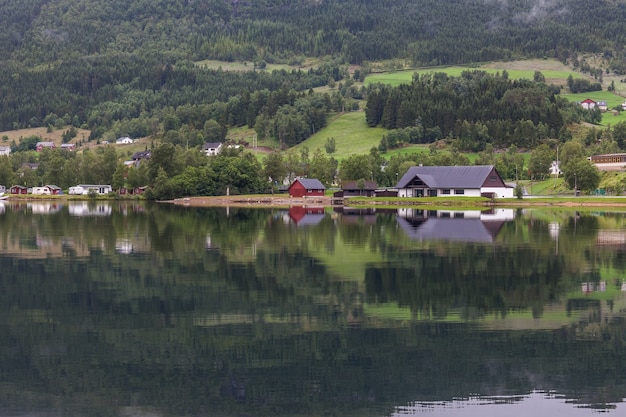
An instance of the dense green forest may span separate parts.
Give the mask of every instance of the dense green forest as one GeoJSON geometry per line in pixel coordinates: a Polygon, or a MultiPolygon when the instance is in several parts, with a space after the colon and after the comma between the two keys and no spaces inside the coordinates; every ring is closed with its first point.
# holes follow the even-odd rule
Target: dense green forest
{"type": "MultiPolygon", "coordinates": [[[[164,118],[162,111],[186,104],[198,105],[222,102],[260,90],[285,88],[303,91],[344,77],[337,64],[365,64],[375,60],[402,58],[414,65],[437,65],[522,57],[553,57],[576,64],[579,53],[602,53],[610,63],[611,70],[622,73],[624,67],[623,48],[626,31],[622,24],[626,11],[623,2],[554,1],[549,3],[524,0],[501,2],[456,0],[451,2],[392,0],[346,1],[257,1],[245,2],[174,0],[147,1],[57,0],[1,0],[0,20],[5,28],[0,36],[0,109],[0,129],[40,125],[48,114],[69,115],[69,120],[94,130],[110,128],[114,120],[164,118]],[[335,62],[328,68],[314,71],[236,74],[197,68],[192,63],[204,59],[241,60],[261,69],[265,63],[301,64],[310,57],[335,62]]],[[[235,119],[217,120],[225,125],[241,125],[241,120],[235,119]]],[[[246,122],[253,126],[252,119],[260,114],[253,114],[246,122]]],[[[144,129],[138,133],[153,134],[154,130],[144,129]]],[[[204,113],[205,122],[216,115],[204,113]]]]}
{"type": "MultiPolygon", "coordinates": [[[[376,61],[394,59],[408,66],[430,66],[527,57],[555,58],[600,80],[604,72],[621,75],[626,72],[625,29],[626,3],[619,1],[479,1],[341,0],[251,1],[247,2],[176,0],[143,1],[63,0],[0,0],[0,21],[5,29],[0,35],[0,130],[45,126],[72,126],[91,130],[89,142],[118,136],[153,137],[152,143],[193,149],[205,142],[224,141],[229,128],[246,126],[255,130],[258,139],[270,138],[283,150],[298,144],[327,125],[329,115],[366,107],[367,123],[390,129],[379,145],[380,153],[406,143],[431,143],[443,138],[452,142],[455,151],[488,151],[490,147],[531,149],[543,143],[565,142],[572,138],[567,126],[580,121],[598,122],[600,113],[582,111],[560,99],[558,87],[544,85],[544,76],[538,72],[533,81],[511,81],[503,74],[495,76],[469,72],[460,77],[433,75],[417,77],[411,85],[393,88],[381,86],[363,87],[361,83],[376,61]],[[204,60],[239,61],[247,71],[228,71],[199,64],[204,60]],[[601,57],[602,64],[585,61],[584,53],[601,57]],[[267,64],[282,64],[282,69],[270,71],[267,64]],[[315,93],[315,87],[330,86],[324,93],[315,93]]],[[[609,128],[587,141],[591,145],[602,144],[604,150],[623,150],[623,139],[604,141],[617,130],[609,128]]],[[[195,188],[186,180],[162,187],[163,195],[177,195],[195,188]]],[[[569,79],[568,90],[581,91],[602,88],[599,82],[569,79]]],[[[305,155],[300,155],[300,168],[267,176],[277,180],[293,173],[312,174],[305,155]]],[[[338,163],[324,154],[327,170],[317,175],[332,183],[338,163]]],[[[370,171],[381,184],[392,184],[394,175],[370,171]]],[[[253,184],[234,188],[250,191],[268,190],[267,184],[253,184]]],[[[40,182],[57,177],[46,175],[45,160],[37,175],[40,182]]],[[[67,173],[55,183],[70,184],[79,176],[67,173]]],[[[507,178],[519,178],[517,172],[531,172],[516,164],[507,178]]],[[[168,182],[184,170],[165,168],[168,182]]],[[[15,176],[22,161],[31,157],[21,157],[11,163],[15,176]]],[[[373,154],[366,167],[373,167],[381,158],[373,154]]],[[[158,169],[151,171],[149,185],[155,185],[158,169]]],[[[228,183],[203,190],[224,191],[228,183]]],[[[25,150],[26,144],[14,143],[13,151],[25,150]]],[[[188,168],[202,166],[192,157],[188,168]]],[[[457,154],[447,159],[463,162],[457,154]]]]}

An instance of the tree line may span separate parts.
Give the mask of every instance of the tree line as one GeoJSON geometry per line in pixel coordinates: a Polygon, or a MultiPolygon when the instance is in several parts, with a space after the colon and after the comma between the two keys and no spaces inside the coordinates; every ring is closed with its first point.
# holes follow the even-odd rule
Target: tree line
{"type": "Polygon", "coordinates": [[[381,144],[381,149],[397,147],[405,143],[431,143],[442,138],[453,138],[458,149],[469,151],[481,151],[489,142],[497,147],[506,147],[513,144],[519,147],[532,148],[544,139],[557,138],[564,133],[565,124],[581,120],[584,113],[581,109],[558,96],[558,88],[528,80],[509,80],[507,73],[491,75],[483,71],[465,71],[459,78],[440,73],[415,75],[412,83],[393,87],[381,84],[371,85],[367,92],[366,119],[369,126],[381,125],[388,129],[404,129],[402,132],[389,133],[381,144]]]}
{"type": "MultiPolygon", "coordinates": [[[[489,3],[456,0],[444,3],[429,0],[418,3],[407,0],[369,0],[358,2],[348,0],[251,2],[157,0],[128,2],[121,0],[0,0],[0,21],[5,29],[0,36],[0,130],[41,126],[48,115],[68,116],[74,126],[92,129],[94,138],[123,131],[138,135],[153,135],[169,111],[183,105],[204,106],[217,103],[246,107],[247,96],[267,89],[271,94],[283,88],[301,93],[315,87],[341,81],[346,75],[339,68],[346,64],[366,64],[372,60],[399,59],[410,65],[440,65],[530,56],[555,57],[598,75],[599,68],[591,68],[578,55],[587,52],[601,53],[609,70],[624,73],[626,29],[621,25],[626,13],[619,4],[604,0],[591,4],[578,0],[537,4],[528,0],[489,3]],[[240,73],[206,69],[196,63],[204,59],[242,60],[253,70],[240,73]],[[309,56],[333,63],[310,71],[257,71],[270,63],[303,65],[309,56]],[[243,103],[228,103],[238,96],[243,103]]],[[[298,142],[321,126],[315,115],[303,113],[293,101],[277,115],[270,103],[267,110],[247,111],[245,123],[251,128],[262,115],[259,132],[278,136],[285,147],[298,142]]],[[[469,125],[454,127],[466,140],[468,148],[481,138],[483,127],[468,119],[469,125]]],[[[531,131],[527,124],[490,126],[498,137],[531,131]]],[[[453,128],[447,120],[439,132],[425,120],[424,142],[445,135],[453,128]]],[[[223,126],[241,126],[242,117],[230,114],[213,119],[223,126]]],[[[364,93],[342,91],[343,99],[362,97],[364,93]]],[[[331,107],[350,109],[354,103],[336,101],[331,107]]],[[[554,120],[546,125],[551,131],[559,122],[554,120]]],[[[596,87],[579,85],[576,80],[575,89],[596,87]]],[[[207,118],[193,129],[202,129],[207,118]]],[[[400,116],[400,126],[408,123],[400,116]]],[[[397,121],[384,122],[391,127],[397,121]]]]}

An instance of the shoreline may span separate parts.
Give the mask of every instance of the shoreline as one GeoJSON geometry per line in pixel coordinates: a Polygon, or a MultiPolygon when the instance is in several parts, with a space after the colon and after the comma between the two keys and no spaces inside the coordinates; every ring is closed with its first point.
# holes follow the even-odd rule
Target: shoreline
{"type": "MultiPolygon", "coordinates": [[[[573,208],[579,207],[598,208],[604,207],[611,208],[626,207],[626,197],[548,197],[498,200],[470,199],[415,198],[377,199],[352,197],[339,202],[331,196],[317,197],[290,197],[286,195],[239,195],[235,196],[218,196],[186,197],[156,202],[186,207],[261,207],[288,208],[293,206],[316,207],[351,207],[355,208],[396,207],[409,207],[422,206],[447,209],[453,208],[464,209],[516,208],[541,207],[548,208],[552,207],[573,208]]],[[[112,196],[114,197],[100,196],[94,198],[83,196],[70,196],[66,195],[50,196],[10,195],[0,201],[9,202],[31,202],[44,201],[70,202],[75,201],[112,202],[148,202],[148,200],[136,197],[112,196]]]]}
{"type": "Polygon", "coordinates": [[[448,199],[438,201],[419,199],[375,200],[351,198],[348,205],[345,200],[340,204],[333,204],[333,197],[313,197],[293,198],[286,196],[243,196],[213,196],[180,198],[161,202],[180,206],[195,207],[219,207],[223,206],[240,207],[289,207],[293,206],[328,207],[377,207],[381,206],[394,207],[403,207],[426,206],[449,208],[453,207],[464,208],[488,208],[501,207],[514,208],[537,207],[561,207],[565,208],[586,207],[626,207],[626,197],[621,201],[609,200],[603,201],[599,198],[590,199],[583,197],[561,198],[526,198],[512,201],[508,199],[504,201],[476,201],[466,200],[456,201],[448,199]]]}

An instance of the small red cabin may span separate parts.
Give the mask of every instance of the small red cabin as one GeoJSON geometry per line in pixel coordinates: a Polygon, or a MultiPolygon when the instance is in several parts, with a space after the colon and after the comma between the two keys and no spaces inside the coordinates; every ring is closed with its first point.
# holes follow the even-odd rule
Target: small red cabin
{"type": "Polygon", "coordinates": [[[288,190],[290,197],[294,197],[299,198],[299,197],[318,196],[323,196],[326,188],[319,180],[315,179],[298,178],[293,181],[288,190]]]}
{"type": "Polygon", "coordinates": [[[26,194],[28,193],[28,189],[26,186],[16,185],[15,185],[10,188],[10,194],[26,194]]]}

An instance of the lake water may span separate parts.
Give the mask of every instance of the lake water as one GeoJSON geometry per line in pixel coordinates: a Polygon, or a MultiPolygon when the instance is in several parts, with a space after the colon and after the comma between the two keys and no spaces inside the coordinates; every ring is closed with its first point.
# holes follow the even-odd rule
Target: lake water
{"type": "Polygon", "coordinates": [[[626,415],[626,213],[499,209],[494,211],[342,210],[294,207],[290,209],[191,208],[133,203],[4,202],[0,207],[0,416],[551,416],[626,415]]]}

